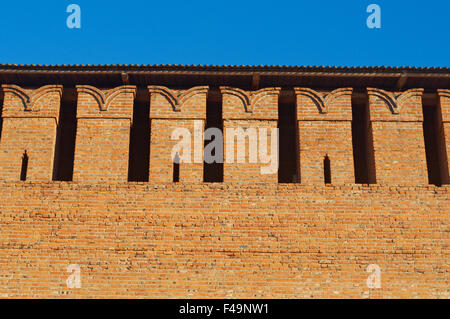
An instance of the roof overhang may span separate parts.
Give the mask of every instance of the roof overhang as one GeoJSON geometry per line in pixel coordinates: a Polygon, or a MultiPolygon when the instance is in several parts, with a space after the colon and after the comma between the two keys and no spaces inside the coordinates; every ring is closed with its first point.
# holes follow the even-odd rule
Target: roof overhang
{"type": "Polygon", "coordinates": [[[424,88],[430,91],[439,88],[450,89],[450,68],[383,67],[338,67],[316,66],[258,66],[174,65],[24,65],[0,64],[0,80],[2,84],[17,84],[23,86],[40,86],[48,84],[62,84],[68,86],[73,86],[79,84],[87,84],[102,87],[112,87],[125,84],[130,85],[145,86],[153,84],[168,86],[175,88],[184,88],[200,85],[219,86],[226,85],[238,87],[245,89],[254,89],[273,86],[291,87],[302,86],[317,89],[332,89],[342,87],[352,87],[357,90],[369,87],[375,87],[398,91],[413,88],[424,88]]]}

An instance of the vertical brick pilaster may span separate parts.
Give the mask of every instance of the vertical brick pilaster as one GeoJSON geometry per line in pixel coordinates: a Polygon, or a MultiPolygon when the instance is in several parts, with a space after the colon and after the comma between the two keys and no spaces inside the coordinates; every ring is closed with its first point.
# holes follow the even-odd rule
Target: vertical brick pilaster
{"type": "Polygon", "coordinates": [[[352,122],[352,109],[351,102],[352,88],[344,88],[335,90],[331,92],[320,92],[305,88],[295,88],[297,99],[297,116],[299,135],[300,165],[300,174],[301,182],[305,184],[322,184],[325,182],[324,175],[324,161],[326,156],[328,156],[330,166],[331,184],[343,184],[354,183],[354,174],[351,120],[352,122]]]}
{"type": "Polygon", "coordinates": [[[389,184],[394,185],[398,184],[411,185],[428,185],[427,167],[423,131],[423,122],[422,99],[423,89],[413,89],[403,92],[388,92],[380,89],[368,88],[370,117],[372,128],[376,176],[378,184],[389,184]]]}
{"type": "Polygon", "coordinates": [[[281,88],[267,88],[256,91],[245,91],[240,89],[228,87],[221,87],[223,101],[224,155],[224,182],[265,182],[278,183],[279,152],[278,141],[276,149],[275,162],[266,162],[260,157],[262,150],[268,155],[271,155],[272,136],[271,131],[272,128],[277,128],[278,114],[278,100],[281,88]],[[261,134],[266,131],[267,143],[261,143],[261,134]],[[238,153],[242,153],[241,163],[238,158],[238,153]],[[254,152],[253,157],[249,148],[253,148],[254,152]],[[229,153],[234,149],[234,155],[229,153]],[[232,135],[236,134],[233,141],[232,135]]]}
{"type": "Polygon", "coordinates": [[[172,90],[168,88],[159,86],[149,86],[150,100],[151,140],[150,158],[149,181],[169,183],[173,181],[174,164],[172,156],[172,151],[176,145],[180,142],[181,138],[177,136],[172,139],[172,133],[187,130],[191,138],[190,145],[190,154],[179,154],[185,158],[189,158],[190,163],[186,162],[179,163],[179,182],[203,182],[203,136],[206,118],[206,105],[208,90],[207,86],[194,87],[188,90],[172,90]]]}
{"type": "Polygon", "coordinates": [[[34,181],[48,181],[52,179],[57,126],[58,124],[62,91],[62,85],[50,85],[35,89],[24,89],[15,85],[3,85],[4,99],[2,116],[3,120],[3,130],[0,145],[0,179],[9,180],[19,180],[21,175],[22,161],[25,151],[28,157],[28,166],[25,180],[34,181]]]}
{"type": "Polygon", "coordinates": [[[133,104],[136,91],[136,86],[123,86],[108,90],[102,90],[89,86],[77,86],[78,95],[77,116],[77,129],[74,164],[74,181],[85,182],[127,182],[130,130],[133,113],[133,104]]]}

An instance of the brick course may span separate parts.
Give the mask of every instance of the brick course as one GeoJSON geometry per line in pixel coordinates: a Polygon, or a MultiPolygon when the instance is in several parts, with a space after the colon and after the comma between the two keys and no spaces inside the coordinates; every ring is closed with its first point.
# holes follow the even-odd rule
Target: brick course
{"type": "Polygon", "coordinates": [[[112,298],[125,297],[178,298],[333,298],[338,297],[361,298],[449,298],[449,226],[450,187],[362,186],[308,186],[297,184],[174,184],[120,183],[108,185],[70,182],[38,183],[19,183],[1,182],[0,189],[2,195],[0,233],[0,297],[43,297],[72,298],[87,297],[112,298]],[[68,274],[65,268],[70,264],[80,264],[82,289],[68,289],[65,284],[68,274]],[[378,264],[381,268],[382,289],[369,289],[366,285],[368,264],[378,264]]]}

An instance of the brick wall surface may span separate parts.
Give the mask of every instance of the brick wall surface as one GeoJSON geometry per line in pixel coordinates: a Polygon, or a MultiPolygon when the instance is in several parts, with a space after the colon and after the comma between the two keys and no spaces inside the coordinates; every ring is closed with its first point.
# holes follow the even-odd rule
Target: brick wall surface
{"type": "Polygon", "coordinates": [[[313,298],[325,297],[376,298],[380,297],[413,298],[449,298],[449,235],[450,187],[308,186],[296,184],[163,184],[129,183],[102,185],[75,183],[21,183],[1,182],[0,189],[2,199],[0,205],[0,297],[84,297],[223,298],[313,298]],[[79,264],[81,271],[81,289],[68,289],[66,284],[68,264],[79,264]],[[369,275],[366,270],[371,263],[381,267],[381,289],[369,289],[365,283],[369,275]]]}
{"type": "MultiPolygon", "coordinates": [[[[377,183],[369,186],[355,184],[352,142],[351,87],[326,92],[296,87],[300,177],[300,183],[286,184],[278,183],[276,174],[260,174],[261,163],[224,164],[224,183],[203,183],[203,163],[180,163],[180,183],[173,183],[174,164],[171,157],[172,148],[179,141],[170,139],[174,128],[186,128],[191,134],[191,146],[195,145],[195,125],[203,131],[206,118],[208,87],[200,86],[186,90],[149,86],[150,147],[149,182],[127,182],[130,135],[136,87],[126,85],[111,90],[78,85],[77,122],[73,182],[52,181],[62,86],[47,86],[37,89],[27,89],[4,84],[0,157],[0,297],[57,298],[107,297],[190,298],[329,298],[339,297],[362,298],[450,298],[449,280],[450,260],[449,247],[450,185],[429,186],[422,123],[422,89],[396,93],[368,88],[370,117],[377,183]],[[368,267],[371,263],[381,267],[381,289],[371,289],[367,287],[368,267]],[[77,264],[81,272],[81,288],[67,288],[66,281],[69,276],[67,266],[77,264]],[[25,149],[29,157],[27,180],[20,182],[21,158],[25,149]],[[331,185],[324,185],[323,157],[329,155],[331,170],[331,185]]],[[[266,88],[255,92],[221,86],[223,128],[277,128],[280,88],[266,88]]],[[[446,148],[449,154],[450,125],[450,97],[447,90],[438,90],[446,148]]],[[[198,156],[192,146],[191,157],[198,156]]]]}

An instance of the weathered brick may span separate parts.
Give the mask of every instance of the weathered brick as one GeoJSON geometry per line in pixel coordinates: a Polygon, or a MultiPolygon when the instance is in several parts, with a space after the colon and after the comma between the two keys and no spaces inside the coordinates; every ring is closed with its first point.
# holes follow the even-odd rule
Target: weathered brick
{"type": "Polygon", "coordinates": [[[368,88],[370,117],[372,128],[376,175],[377,183],[382,184],[387,184],[424,185],[428,184],[426,157],[424,144],[423,131],[422,97],[423,89],[414,89],[403,92],[389,92],[379,89],[368,88]]]}
{"type": "Polygon", "coordinates": [[[16,181],[20,179],[22,162],[25,151],[29,159],[28,164],[27,181],[50,181],[52,177],[57,125],[59,118],[60,102],[63,86],[53,85],[44,86],[38,89],[24,89],[15,85],[3,85],[4,97],[2,117],[3,121],[2,136],[0,144],[0,179],[16,181]]]}

